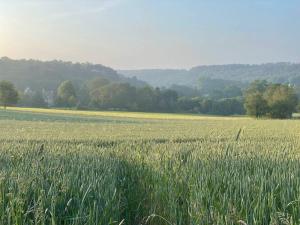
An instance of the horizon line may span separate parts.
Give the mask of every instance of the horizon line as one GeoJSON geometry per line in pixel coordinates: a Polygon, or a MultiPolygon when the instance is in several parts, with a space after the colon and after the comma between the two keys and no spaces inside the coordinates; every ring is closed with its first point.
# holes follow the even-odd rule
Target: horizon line
{"type": "Polygon", "coordinates": [[[60,59],[56,58],[57,59],[47,59],[27,58],[12,58],[8,56],[1,56],[0,60],[7,59],[15,61],[23,61],[21,60],[29,61],[50,62],[54,62],[54,61],[70,63],[75,64],[82,64],[99,65],[110,68],[118,72],[119,71],[126,71],[151,70],[184,70],[188,71],[194,68],[201,67],[225,66],[236,65],[252,66],[256,66],[272,64],[282,64],[299,65],[300,63],[300,62],[286,61],[269,62],[253,63],[235,63],[237,62],[229,63],[222,63],[218,64],[214,63],[210,64],[199,64],[188,68],[186,67],[156,67],[148,68],[150,67],[130,68],[125,68],[119,69],[121,68],[116,68],[112,66],[94,62],[88,61],[82,62],[84,61],[76,61],[60,59]]]}

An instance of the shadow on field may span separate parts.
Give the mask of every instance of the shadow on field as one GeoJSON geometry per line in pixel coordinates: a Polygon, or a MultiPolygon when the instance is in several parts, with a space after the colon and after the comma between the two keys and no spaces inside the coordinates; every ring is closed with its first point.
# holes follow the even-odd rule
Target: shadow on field
{"type": "Polygon", "coordinates": [[[165,161],[167,168],[162,173],[151,168],[144,163],[135,164],[134,160],[130,161],[120,160],[117,177],[117,190],[121,203],[120,214],[121,216],[120,221],[124,220],[124,224],[133,225],[145,224],[150,225],[164,225],[168,224],[185,225],[190,225],[190,219],[189,211],[190,201],[190,192],[188,182],[188,176],[186,176],[180,172],[180,168],[185,161],[181,159],[185,156],[179,155],[181,164],[179,166],[174,164],[174,160],[165,161]]]}
{"type": "Polygon", "coordinates": [[[0,120],[9,120],[22,121],[26,121],[53,122],[61,122],[66,123],[64,122],[73,123],[98,123],[121,124],[134,124],[141,123],[140,121],[136,121],[132,119],[128,119],[126,118],[124,119],[107,117],[87,116],[76,115],[62,114],[47,113],[35,112],[24,112],[9,110],[1,110],[0,113],[0,120]]]}
{"type": "Polygon", "coordinates": [[[162,145],[147,141],[133,142],[95,141],[90,143],[70,140],[58,142],[54,141],[42,142],[19,140],[12,142],[2,142],[0,158],[0,185],[1,197],[0,224],[17,225],[33,224],[38,225],[58,224],[75,225],[113,224],[120,225],[189,225],[193,224],[206,225],[224,224],[235,225],[240,220],[246,221],[248,225],[260,224],[265,225],[299,224],[300,218],[300,191],[299,180],[300,174],[299,159],[287,151],[274,151],[271,159],[268,154],[241,151],[242,145],[234,144],[217,154],[197,150],[198,145],[191,146],[185,145],[173,146],[168,143],[162,145]]]}

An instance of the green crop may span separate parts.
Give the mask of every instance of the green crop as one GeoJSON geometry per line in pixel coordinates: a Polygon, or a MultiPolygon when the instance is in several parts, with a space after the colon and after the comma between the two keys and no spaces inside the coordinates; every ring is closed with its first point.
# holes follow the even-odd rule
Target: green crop
{"type": "Polygon", "coordinates": [[[106,112],[101,115],[95,112],[87,113],[68,113],[53,110],[45,111],[11,109],[7,111],[0,110],[0,224],[11,225],[76,224],[112,224],[135,225],[139,224],[160,225],[170,224],[175,225],[228,225],[232,224],[267,225],[300,224],[300,120],[259,120],[244,118],[205,117],[184,115],[167,116],[163,114],[130,114],[122,113],[110,115],[106,112]]]}

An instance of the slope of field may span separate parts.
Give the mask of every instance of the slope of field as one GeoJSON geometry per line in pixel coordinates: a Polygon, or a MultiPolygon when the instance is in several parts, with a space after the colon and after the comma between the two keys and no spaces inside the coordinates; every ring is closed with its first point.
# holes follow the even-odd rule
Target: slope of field
{"type": "Polygon", "coordinates": [[[215,120],[249,119],[245,117],[232,117],[212,116],[208,116],[193,114],[185,114],[163,113],[159,113],[137,112],[115,111],[89,111],[71,110],[53,109],[31,108],[9,107],[10,112],[14,111],[17,112],[26,112],[33,113],[48,114],[52,115],[53,114],[60,115],[65,114],[63,115],[82,116],[92,116],[101,117],[122,118],[145,119],[150,119],[173,120],[210,120],[208,119],[215,120]]]}
{"type": "Polygon", "coordinates": [[[286,224],[299,224],[300,214],[300,138],[300,120],[258,120],[243,118],[206,117],[187,115],[153,114],[117,112],[85,112],[10,108],[6,110],[0,110],[0,192],[0,224],[22,225],[33,224],[126,224],[130,225],[141,224],[161,225],[170,224],[178,225],[197,224],[236,224],[241,219],[249,225],[286,224]]]}

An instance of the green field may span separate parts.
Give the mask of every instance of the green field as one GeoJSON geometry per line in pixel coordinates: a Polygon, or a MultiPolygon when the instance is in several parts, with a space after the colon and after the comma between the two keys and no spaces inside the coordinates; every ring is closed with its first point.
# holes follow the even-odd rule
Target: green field
{"type": "Polygon", "coordinates": [[[97,224],[136,225],[140,224],[161,225],[206,225],[241,224],[241,220],[250,225],[267,225],[300,224],[300,120],[257,120],[244,117],[210,117],[190,115],[113,112],[92,112],[44,109],[32,109],[10,108],[6,110],[0,110],[0,224],[10,225],[69,224],[97,224]]]}

